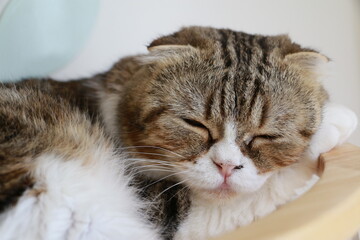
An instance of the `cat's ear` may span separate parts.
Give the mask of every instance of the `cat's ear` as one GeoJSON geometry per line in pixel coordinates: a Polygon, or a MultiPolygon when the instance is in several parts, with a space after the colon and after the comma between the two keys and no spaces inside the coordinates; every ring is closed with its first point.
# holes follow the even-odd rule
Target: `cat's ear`
{"type": "Polygon", "coordinates": [[[302,69],[310,71],[316,71],[320,68],[326,63],[329,62],[329,58],[324,55],[321,54],[316,52],[304,52],[306,51],[302,52],[292,53],[285,56],[284,60],[287,64],[302,68],[302,69]]]}
{"type": "Polygon", "coordinates": [[[211,30],[210,28],[198,27],[185,27],[179,31],[172,34],[163,36],[156,39],[149,44],[147,48],[148,48],[149,54],[145,55],[140,58],[140,61],[144,63],[152,63],[156,62],[161,63],[172,61],[179,59],[182,57],[196,54],[200,50],[204,48],[208,48],[210,41],[207,36],[211,30]]]}
{"type": "Polygon", "coordinates": [[[197,51],[195,48],[189,45],[158,45],[160,46],[156,46],[148,47],[149,54],[143,55],[139,57],[138,58],[139,62],[143,64],[164,63],[168,63],[176,61],[188,55],[192,54],[197,51]]]}
{"type": "Polygon", "coordinates": [[[198,47],[202,44],[202,39],[200,35],[196,33],[193,28],[185,28],[171,35],[167,35],[159,38],[150,43],[147,48],[150,54],[144,55],[139,58],[140,62],[147,64],[150,63],[163,63],[177,60],[184,56],[191,55],[198,51],[198,47]]]}
{"type": "Polygon", "coordinates": [[[187,28],[183,28],[179,31],[169,35],[163,36],[151,42],[148,47],[149,50],[155,47],[164,46],[191,46],[195,48],[199,48],[199,49],[207,47],[209,43],[209,37],[207,37],[207,36],[211,30],[210,28],[198,27],[185,27],[187,28]]]}
{"type": "Polygon", "coordinates": [[[148,51],[151,53],[171,53],[169,54],[183,51],[188,51],[192,49],[193,48],[189,45],[172,45],[168,44],[170,45],[164,45],[152,46],[148,46],[148,51]]]}

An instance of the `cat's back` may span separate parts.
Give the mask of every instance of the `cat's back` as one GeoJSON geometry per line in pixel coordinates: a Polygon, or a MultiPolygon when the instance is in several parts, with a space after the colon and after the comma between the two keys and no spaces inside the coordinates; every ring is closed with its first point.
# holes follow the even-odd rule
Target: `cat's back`
{"type": "Polygon", "coordinates": [[[145,224],[138,213],[138,209],[143,206],[135,197],[134,190],[128,187],[129,178],[124,174],[123,157],[103,131],[102,126],[87,115],[80,107],[73,105],[71,101],[65,97],[65,93],[58,92],[50,82],[31,80],[15,84],[4,84],[0,86],[0,235],[2,239],[20,239],[25,237],[29,239],[139,239],[143,238],[156,239],[156,233],[145,224]]]}
{"type": "Polygon", "coordinates": [[[63,122],[69,121],[71,117],[75,117],[78,113],[70,111],[69,106],[61,102],[60,98],[52,97],[45,91],[41,91],[40,84],[34,81],[29,81],[18,84],[4,84],[0,86],[0,157],[1,161],[0,176],[1,187],[0,206],[1,211],[7,208],[16,202],[26,189],[34,187],[34,179],[30,173],[35,163],[33,159],[37,157],[40,153],[45,152],[49,145],[48,141],[54,133],[56,122],[58,126],[63,122]]]}

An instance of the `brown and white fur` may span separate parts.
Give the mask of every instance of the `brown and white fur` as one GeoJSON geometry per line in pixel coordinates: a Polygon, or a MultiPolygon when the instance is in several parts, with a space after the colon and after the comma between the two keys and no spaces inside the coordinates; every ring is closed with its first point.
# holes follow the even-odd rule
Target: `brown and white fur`
{"type": "Polygon", "coordinates": [[[0,175],[0,204],[1,208],[0,223],[0,239],[103,239],[143,239],[144,235],[148,239],[157,239],[157,232],[146,223],[144,215],[139,212],[146,205],[135,197],[136,190],[129,186],[130,176],[125,176],[124,158],[111,140],[104,132],[100,124],[91,122],[88,115],[70,104],[68,100],[48,84],[35,81],[30,81],[17,84],[9,84],[0,86],[0,128],[1,132],[0,143],[0,158],[1,162],[0,175]]]}
{"type": "Polygon", "coordinates": [[[0,204],[2,212],[0,216],[0,235],[5,239],[29,238],[36,239],[205,239],[247,224],[273,211],[279,206],[293,199],[306,190],[315,174],[318,155],[343,142],[355,128],[356,118],[351,111],[328,103],[326,93],[318,79],[317,65],[327,62],[327,58],[313,50],[302,48],[284,36],[268,36],[254,35],[223,29],[192,27],[154,41],[149,47],[150,54],[123,59],[107,72],[86,80],[61,84],[50,80],[29,80],[16,84],[7,84],[0,87],[0,162],[0,204]]]}

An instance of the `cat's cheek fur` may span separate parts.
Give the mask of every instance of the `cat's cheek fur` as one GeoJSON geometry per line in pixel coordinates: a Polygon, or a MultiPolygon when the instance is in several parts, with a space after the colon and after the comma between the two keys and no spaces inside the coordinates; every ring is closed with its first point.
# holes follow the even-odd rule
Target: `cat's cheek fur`
{"type": "Polygon", "coordinates": [[[246,158],[243,159],[244,166],[245,164],[244,168],[237,172],[232,175],[228,180],[229,185],[234,189],[237,193],[242,194],[252,193],[260,189],[271,175],[272,175],[273,172],[269,172],[261,174],[258,171],[258,170],[250,159],[246,158]]]}
{"type": "Polygon", "coordinates": [[[155,231],[145,224],[145,218],[139,214],[139,208],[145,206],[136,198],[133,190],[126,185],[130,179],[123,174],[123,167],[116,158],[105,149],[100,149],[97,153],[93,154],[93,159],[78,158],[70,159],[65,159],[61,156],[48,153],[34,159],[37,163],[32,174],[36,180],[34,188],[25,192],[16,205],[1,215],[0,220],[0,233],[1,239],[23,239],[25,235],[27,239],[130,239],[136,240],[141,239],[158,239],[155,231]]]}
{"type": "Polygon", "coordinates": [[[206,156],[197,159],[195,164],[191,163],[186,163],[186,167],[189,169],[180,176],[187,181],[187,183],[190,187],[200,190],[198,191],[205,190],[211,190],[217,188],[223,182],[223,178],[218,171],[216,167],[208,157],[206,156]]]}

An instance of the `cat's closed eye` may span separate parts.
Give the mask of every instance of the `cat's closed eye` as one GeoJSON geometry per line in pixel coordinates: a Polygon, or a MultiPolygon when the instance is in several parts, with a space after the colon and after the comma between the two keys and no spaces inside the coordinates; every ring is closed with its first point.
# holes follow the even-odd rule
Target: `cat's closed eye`
{"type": "Polygon", "coordinates": [[[201,128],[208,131],[208,129],[205,125],[198,121],[192,119],[186,118],[182,118],[183,121],[189,125],[193,127],[200,128],[201,128]]]}
{"type": "Polygon", "coordinates": [[[210,129],[202,123],[196,120],[188,118],[181,118],[183,122],[184,122],[189,126],[195,130],[197,132],[209,140],[212,141],[212,135],[210,129]]]}
{"type": "Polygon", "coordinates": [[[257,135],[251,136],[246,139],[245,139],[244,143],[248,146],[250,146],[255,142],[253,141],[261,139],[264,140],[273,141],[282,137],[279,135],[262,134],[261,135],[257,135]]]}

